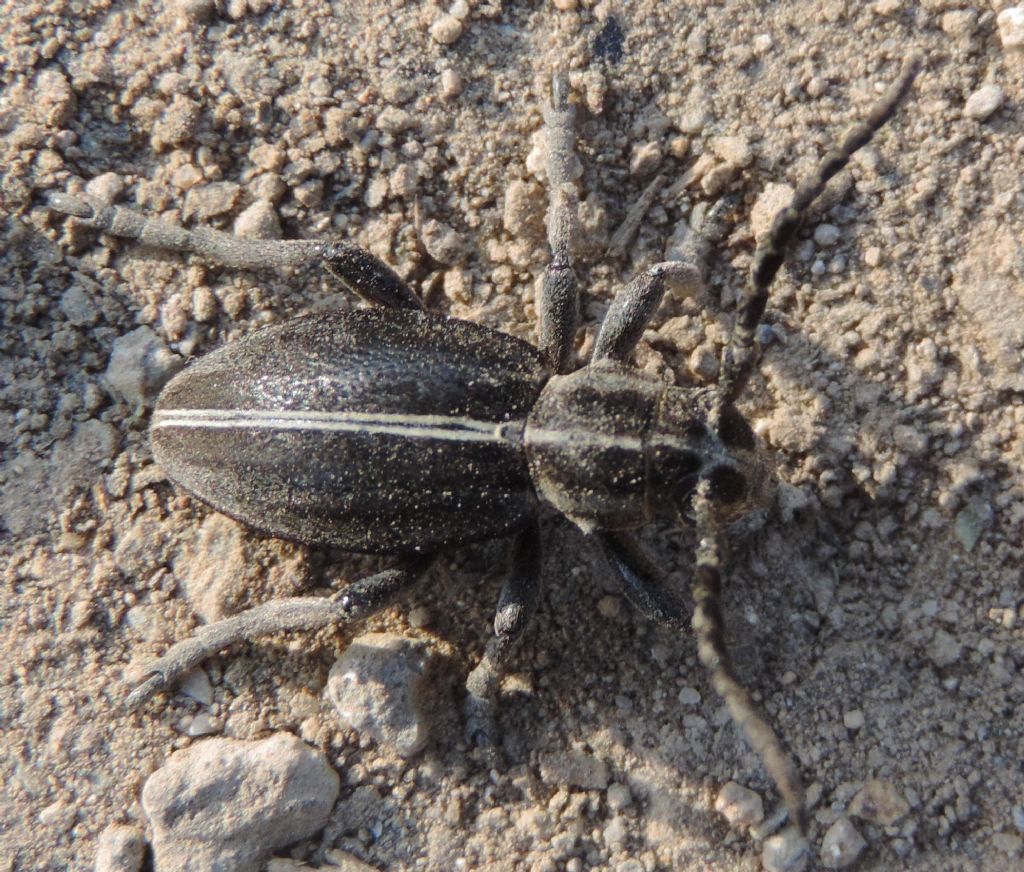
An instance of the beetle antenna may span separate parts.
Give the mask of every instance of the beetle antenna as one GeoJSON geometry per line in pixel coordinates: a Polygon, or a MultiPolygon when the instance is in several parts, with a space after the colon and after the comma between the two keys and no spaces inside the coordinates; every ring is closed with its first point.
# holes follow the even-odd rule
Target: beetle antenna
{"type": "Polygon", "coordinates": [[[802,836],[806,837],[808,820],[803,787],[797,767],[735,673],[726,645],[720,601],[724,545],[722,524],[715,514],[710,495],[710,481],[703,478],[698,487],[694,502],[698,542],[693,589],[695,606],[692,624],[697,641],[699,660],[710,673],[713,687],[726,704],[732,718],[763,762],[785,803],[792,822],[796,823],[802,836]]]}
{"type": "Polygon", "coordinates": [[[723,353],[720,383],[721,403],[733,402],[744,386],[756,361],[754,337],[767,303],[769,288],[784,260],[787,248],[797,234],[802,221],[812,204],[822,193],[830,180],[847,165],[853,154],[867,144],[878,130],[891,118],[909,91],[924,61],[922,53],[913,52],[905,62],[898,76],[871,109],[866,118],[852,126],[828,152],[813,171],[799,183],[789,204],[776,215],[769,231],[757,244],[747,285],[737,305],[735,321],[731,337],[723,353]]]}

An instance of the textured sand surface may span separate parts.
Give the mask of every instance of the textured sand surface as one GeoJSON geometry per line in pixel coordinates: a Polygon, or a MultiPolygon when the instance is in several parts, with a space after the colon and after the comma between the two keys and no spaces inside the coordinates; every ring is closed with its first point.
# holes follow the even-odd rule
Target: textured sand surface
{"type": "MultiPolygon", "coordinates": [[[[207,664],[213,702],[161,695],[136,713],[120,708],[128,679],[201,620],[374,571],[378,564],[257,537],[176,492],[153,463],[146,436],[148,413],[130,400],[157,387],[142,379],[119,394],[105,378],[115,340],[145,325],[158,347],[197,356],[266,322],[352,303],[320,276],[240,273],[99,235],[47,211],[44,196],[95,180],[93,191],[177,221],[308,237],[340,235],[390,261],[436,309],[532,338],[536,278],[545,265],[544,188],[529,160],[553,70],[570,70],[586,199],[581,260],[584,353],[615,290],[658,259],[692,208],[730,190],[740,195],[738,224],[711,262],[709,301],[666,300],[636,352],[639,366],[668,378],[710,378],[754,246],[749,211],[768,184],[795,184],[918,48],[928,60],[909,101],[819,202],[774,287],[766,318],[774,336],[742,405],[777,457],[779,493],[771,509],[735,532],[724,605],[738,670],[797,759],[814,800],[812,850],[843,816],[868,841],[858,869],[1019,869],[1024,838],[1024,477],[1024,56],[1001,45],[996,2],[605,2],[245,2],[44,2],[0,3],[0,570],[0,870],[91,868],[99,834],[111,824],[143,821],[138,792],[147,776],[202,731],[247,740],[289,730],[324,751],[341,776],[341,797],[325,833],[296,847],[292,856],[316,864],[340,848],[380,870],[759,869],[762,841],[714,812],[716,794],[730,779],[757,790],[771,814],[778,796],[709,688],[690,636],[655,627],[627,607],[567,523],[548,523],[547,597],[506,682],[502,722],[510,765],[492,773],[462,737],[461,686],[489,634],[505,543],[468,549],[442,561],[421,593],[369,626],[423,637],[443,653],[430,744],[410,760],[340,727],[321,690],[346,634],[246,645],[207,664]],[[624,253],[607,253],[612,235],[657,173],[665,177],[624,253]],[[871,809],[853,798],[874,778],[892,809],[871,809]]],[[[689,534],[650,529],[643,539],[661,565],[686,585],[694,546],[689,534]]]]}

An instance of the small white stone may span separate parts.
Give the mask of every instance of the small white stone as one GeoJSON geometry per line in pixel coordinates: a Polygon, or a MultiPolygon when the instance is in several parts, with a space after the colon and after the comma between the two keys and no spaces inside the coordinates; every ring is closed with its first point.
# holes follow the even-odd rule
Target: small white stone
{"type": "Polygon", "coordinates": [[[700,704],[702,698],[700,693],[693,687],[687,686],[680,689],[677,699],[681,705],[690,706],[696,706],[700,704]]]}
{"type": "Polygon", "coordinates": [[[185,730],[187,736],[195,738],[220,732],[221,727],[220,721],[214,718],[207,712],[200,712],[190,720],[185,730]]]}
{"type": "Polygon", "coordinates": [[[752,231],[756,239],[763,237],[769,230],[776,215],[790,204],[795,193],[795,189],[788,185],[776,183],[769,183],[757,199],[750,212],[750,222],[752,231]]]}
{"type": "Polygon", "coordinates": [[[824,95],[828,88],[828,81],[824,78],[820,76],[813,76],[808,82],[806,86],[806,90],[809,96],[816,99],[824,95]]]}
{"type": "Polygon", "coordinates": [[[328,678],[328,694],[339,718],[345,725],[373,737],[378,743],[392,748],[406,758],[417,753],[427,744],[430,727],[425,700],[427,690],[425,678],[433,656],[424,643],[394,634],[369,632],[354,639],[341,657],[333,665],[328,678]]]}
{"type": "Polygon", "coordinates": [[[442,45],[451,45],[455,43],[463,33],[464,27],[463,22],[451,15],[443,15],[436,20],[430,29],[431,36],[438,43],[442,45]]]}
{"type": "Polygon", "coordinates": [[[844,726],[850,730],[858,730],[864,727],[865,721],[864,713],[861,710],[857,709],[846,712],[843,717],[844,726]]]}
{"type": "Polygon", "coordinates": [[[828,247],[833,245],[838,242],[841,236],[841,231],[837,226],[827,223],[823,223],[816,227],[813,234],[814,239],[817,245],[824,247],[828,247]]]}
{"type": "Polygon", "coordinates": [[[1005,9],[998,14],[997,21],[1001,43],[1004,49],[1024,49],[1024,6],[1015,6],[1005,9]]]}
{"type": "Polygon", "coordinates": [[[604,829],[602,835],[606,846],[612,849],[619,847],[624,844],[628,837],[628,829],[625,819],[620,815],[616,815],[604,829]]]}
{"type": "Polygon", "coordinates": [[[990,84],[981,87],[967,98],[964,110],[965,116],[980,121],[984,121],[1002,106],[1005,96],[1003,89],[999,85],[990,84]]]}
{"type": "Polygon", "coordinates": [[[143,786],[142,805],[152,827],[153,866],[159,869],[254,869],[261,868],[271,852],[313,835],[324,826],[337,798],[341,781],[325,755],[285,732],[260,741],[249,742],[223,738],[206,739],[171,755],[163,767],[152,774],[143,786]]]}
{"type": "Polygon", "coordinates": [[[141,828],[123,824],[114,824],[107,827],[100,835],[94,865],[94,872],[139,872],[142,866],[145,849],[145,840],[141,828]]]}
{"type": "Polygon", "coordinates": [[[271,203],[264,200],[257,200],[236,217],[233,227],[234,234],[241,237],[257,239],[280,239],[282,235],[281,227],[276,211],[271,203]]]}
{"type": "Polygon", "coordinates": [[[977,26],[977,12],[973,10],[952,10],[943,14],[941,20],[942,30],[948,35],[959,38],[969,38],[977,26]]]}
{"type": "Polygon", "coordinates": [[[757,793],[731,780],[723,786],[718,795],[715,802],[715,810],[724,816],[732,826],[737,827],[753,826],[761,822],[764,818],[763,800],[757,793]]]}
{"type": "Polygon", "coordinates": [[[829,829],[823,839],[820,854],[822,863],[826,868],[837,869],[845,868],[855,863],[859,858],[867,845],[866,841],[856,829],[847,817],[839,817],[829,829]]]}
{"type": "Polygon", "coordinates": [[[711,143],[711,147],[716,156],[727,163],[736,166],[746,167],[753,160],[753,152],[747,138],[740,136],[720,136],[713,139],[711,143]]]}
{"type": "Polygon", "coordinates": [[[462,83],[461,78],[455,70],[449,68],[442,71],[440,79],[442,99],[448,101],[457,97],[462,92],[462,83]]]}
{"type": "Polygon", "coordinates": [[[803,872],[807,867],[809,860],[809,848],[807,842],[794,827],[789,827],[782,832],[771,837],[765,841],[762,853],[762,865],[767,872],[803,872]]]}
{"type": "Polygon", "coordinates": [[[608,788],[606,794],[607,802],[610,809],[617,812],[621,811],[629,807],[633,802],[631,791],[627,785],[620,783],[613,783],[608,788]]]}
{"type": "Polygon", "coordinates": [[[211,705],[213,697],[213,692],[210,680],[206,672],[201,668],[196,668],[187,674],[178,687],[177,691],[203,705],[211,705]]]}

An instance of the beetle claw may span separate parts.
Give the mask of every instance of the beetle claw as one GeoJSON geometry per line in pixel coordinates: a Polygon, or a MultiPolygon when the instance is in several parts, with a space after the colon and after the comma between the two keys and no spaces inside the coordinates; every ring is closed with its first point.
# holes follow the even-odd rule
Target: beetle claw
{"type": "Polygon", "coordinates": [[[167,686],[167,680],[163,673],[155,670],[147,679],[136,686],[128,695],[125,701],[126,707],[130,709],[138,708],[167,686]]]}

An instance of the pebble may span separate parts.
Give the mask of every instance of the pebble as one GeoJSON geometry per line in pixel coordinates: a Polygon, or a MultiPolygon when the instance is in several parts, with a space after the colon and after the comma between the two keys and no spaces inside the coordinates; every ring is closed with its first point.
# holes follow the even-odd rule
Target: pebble
{"type": "Polygon", "coordinates": [[[1003,832],[995,834],[992,838],[993,846],[997,849],[1010,856],[1016,856],[1020,854],[1024,848],[1024,838],[1014,833],[1003,832]]]}
{"type": "Polygon", "coordinates": [[[850,815],[884,826],[890,826],[905,816],[909,810],[909,803],[891,782],[878,779],[872,779],[867,781],[854,797],[850,804],[849,811],[850,815]]]}
{"type": "Polygon", "coordinates": [[[99,320],[100,311],[92,295],[86,291],[80,283],[74,283],[63,294],[60,301],[60,309],[71,324],[75,326],[90,326],[99,320]]]}
{"type": "Polygon", "coordinates": [[[112,172],[106,172],[90,180],[85,187],[86,193],[106,204],[111,206],[125,189],[125,182],[119,175],[112,172]]]}
{"type": "Polygon", "coordinates": [[[977,25],[977,12],[971,8],[970,10],[952,10],[943,14],[941,20],[941,29],[948,35],[959,38],[969,38],[975,30],[977,25]]]}
{"type": "Polygon", "coordinates": [[[220,721],[207,712],[200,712],[189,720],[185,728],[185,732],[189,737],[194,738],[209,735],[220,732],[221,728],[220,721]]]}
{"type": "Polygon", "coordinates": [[[762,798],[755,792],[733,781],[729,781],[721,789],[715,801],[715,810],[724,816],[732,826],[737,828],[755,826],[764,820],[764,810],[762,798]]]}
{"type": "Polygon", "coordinates": [[[720,136],[714,138],[711,143],[711,147],[714,154],[727,163],[735,166],[744,167],[750,164],[753,158],[753,152],[747,139],[739,136],[720,136]]]}
{"type": "Polygon", "coordinates": [[[183,366],[183,359],[169,350],[161,338],[150,327],[142,326],[114,340],[104,378],[108,386],[137,411],[152,403],[163,386],[175,372],[183,366]]]}
{"type": "Polygon", "coordinates": [[[1024,833],[1024,805],[1015,805],[1012,810],[1012,817],[1014,825],[1018,832],[1024,833]]]}
{"type": "Polygon", "coordinates": [[[717,378],[719,370],[719,359],[713,347],[709,345],[699,345],[691,354],[688,359],[688,365],[692,373],[705,383],[713,382],[717,378]]]}
{"type": "Polygon", "coordinates": [[[452,15],[442,15],[433,24],[430,29],[431,37],[438,43],[445,46],[454,44],[462,35],[464,28],[463,22],[452,15]]]}
{"type": "Polygon", "coordinates": [[[461,94],[462,88],[462,81],[457,71],[450,69],[445,69],[441,74],[440,80],[442,100],[449,101],[453,100],[461,94]]]}
{"type": "Polygon", "coordinates": [[[204,705],[211,705],[213,698],[213,691],[211,681],[203,668],[196,668],[187,674],[178,687],[178,692],[204,705]]]}
{"type": "Polygon", "coordinates": [[[700,704],[702,698],[700,693],[693,687],[687,686],[680,689],[677,699],[680,704],[686,706],[696,706],[700,704]]]}
{"type": "Polygon", "coordinates": [[[632,795],[630,789],[626,784],[618,783],[613,783],[608,787],[606,796],[608,807],[613,811],[619,812],[629,807],[632,803],[632,795]]]}
{"type": "Polygon", "coordinates": [[[820,855],[823,867],[834,869],[842,869],[854,864],[859,858],[868,844],[847,817],[840,817],[832,825],[823,837],[820,855]]]}
{"type": "Polygon", "coordinates": [[[858,709],[846,712],[843,717],[844,726],[850,730],[858,730],[864,727],[865,721],[864,713],[858,709]]]}
{"type": "Polygon", "coordinates": [[[427,744],[430,726],[423,702],[426,689],[425,677],[431,662],[431,653],[423,642],[392,633],[368,633],[355,638],[330,670],[327,688],[329,696],[340,720],[348,727],[371,736],[380,744],[392,748],[404,757],[415,755],[427,744]]]}
{"type": "Polygon", "coordinates": [[[237,216],[233,225],[233,231],[236,236],[257,239],[280,239],[282,235],[282,230],[277,213],[272,204],[265,200],[257,200],[237,216]]]}
{"type": "Polygon", "coordinates": [[[837,243],[841,236],[841,232],[839,228],[833,224],[823,223],[815,228],[813,235],[816,244],[823,247],[829,247],[837,243]]]}
{"type": "Polygon", "coordinates": [[[789,205],[795,193],[795,189],[788,185],[777,183],[769,183],[764,189],[757,199],[751,210],[750,217],[751,229],[756,239],[763,237],[769,230],[776,214],[789,205]]]}
{"type": "Polygon", "coordinates": [[[325,756],[289,733],[279,733],[260,741],[242,741],[225,738],[210,739],[176,753],[146,781],[142,793],[142,806],[151,823],[154,866],[160,872],[182,872],[189,869],[220,869],[235,872],[257,872],[271,852],[316,834],[325,824],[339,792],[340,780],[325,756]]]}
{"type": "Polygon", "coordinates": [[[953,636],[945,630],[938,629],[927,649],[927,654],[934,665],[940,668],[946,667],[955,663],[960,659],[962,652],[962,644],[953,636]]]}
{"type": "Polygon", "coordinates": [[[433,258],[442,264],[451,265],[459,262],[465,257],[466,247],[464,240],[452,227],[432,218],[424,224],[421,233],[421,241],[427,253],[433,258]]]}
{"type": "Polygon", "coordinates": [[[1001,44],[1004,49],[1024,49],[1024,6],[1014,6],[1003,10],[998,14],[997,21],[1001,44]]]}
{"type": "Polygon", "coordinates": [[[984,121],[1000,108],[1004,102],[1005,96],[1003,89],[999,85],[991,84],[983,86],[969,96],[964,107],[964,116],[980,121],[984,121]]]}
{"type": "Polygon", "coordinates": [[[662,152],[660,144],[656,141],[642,144],[634,147],[630,160],[630,174],[635,177],[644,178],[651,176],[657,169],[662,159],[662,152]]]}
{"type": "Polygon", "coordinates": [[[231,212],[235,207],[241,193],[241,186],[236,182],[222,181],[208,184],[193,188],[186,193],[182,213],[184,221],[195,221],[202,224],[208,223],[212,218],[231,212]]]}
{"type": "Polygon", "coordinates": [[[614,850],[622,846],[626,841],[628,837],[628,826],[625,818],[621,815],[617,815],[607,824],[602,833],[603,841],[609,849],[614,850]]]}
{"type": "Polygon", "coordinates": [[[975,498],[957,514],[954,523],[954,533],[965,551],[971,552],[977,544],[983,532],[993,521],[994,513],[990,505],[980,498],[975,498]]]}
{"type": "Polygon", "coordinates": [[[139,872],[142,866],[145,847],[145,842],[142,830],[138,827],[122,824],[114,824],[106,827],[100,835],[94,865],[94,872],[139,872]]]}
{"type": "Polygon", "coordinates": [[[803,872],[807,867],[809,860],[809,848],[807,842],[794,827],[787,827],[784,831],[765,840],[762,852],[762,865],[767,872],[803,872]]]}

